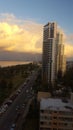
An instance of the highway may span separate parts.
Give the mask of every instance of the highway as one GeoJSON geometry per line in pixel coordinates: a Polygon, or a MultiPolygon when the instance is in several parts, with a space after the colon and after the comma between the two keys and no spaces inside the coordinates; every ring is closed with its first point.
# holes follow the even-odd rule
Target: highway
{"type": "Polygon", "coordinates": [[[16,127],[15,125],[13,129],[11,128],[12,126],[12,124],[18,125],[14,123],[18,122],[17,121],[18,116],[19,116],[24,113],[21,113],[25,111],[24,110],[26,111],[28,103],[30,99],[31,96],[32,98],[31,92],[31,88],[33,85],[37,77],[38,72],[37,74],[37,72],[33,72],[30,76],[30,77],[26,85],[25,85],[20,93],[8,108],[6,112],[0,117],[0,130],[16,130],[17,125],[16,127]]]}

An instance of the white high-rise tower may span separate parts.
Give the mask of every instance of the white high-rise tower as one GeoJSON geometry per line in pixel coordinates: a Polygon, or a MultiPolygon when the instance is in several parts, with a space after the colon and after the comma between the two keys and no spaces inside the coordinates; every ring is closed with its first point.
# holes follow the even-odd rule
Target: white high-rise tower
{"type": "Polygon", "coordinates": [[[56,23],[49,23],[45,25],[44,28],[43,43],[43,82],[46,83],[52,83],[53,84],[56,78],[56,64],[57,64],[56,60],[57,56],[56,49],[57,44],[56,46],[56,41],[57,27],[56,23]]]}
{"type": "Polygon", "coordinates": [[[50,82],[53,86],[57,78],[57,71],[58,73],[59,69],[61,70],[63,69],[63,65],[64,61],[63,63],[64,57],[64,45],[62,44],[63,40],[63,34],[60,34],[59,29],[58,31],[57,24],[55,23],[49,23],[44,26],[43,41],[43,55],[42,66],[43,70],[42,68],[43,73],[42,71],[43,83],[46,84],[50,84],[50,82]]]}

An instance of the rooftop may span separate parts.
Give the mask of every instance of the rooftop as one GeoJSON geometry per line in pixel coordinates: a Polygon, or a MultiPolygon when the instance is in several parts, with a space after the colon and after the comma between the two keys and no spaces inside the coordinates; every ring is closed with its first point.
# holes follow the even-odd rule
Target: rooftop
{"type": "Polygon", "coordinates": [[[56,22],[49,22],[45,25],[43,26],[45,27],[50,25],[54,25],[55,24],[56,26],[56,22]]]}
{"type": "Polygon", "coordinates": [[[73,104],[69,101],[71,100],[66,101],[68,100],[57,99],[49,98],[47,99],[41,99],[40,104],[40,110],[50,110],[63,111],[73,111],[73,104]]]}
{"type": "Polygon", "coordinates": [[[38,94],[37,98],[39,102],[43,97],[45,99],[51,97],[51,93],[47,92],[43,92],[39,91],[38,94]]]}

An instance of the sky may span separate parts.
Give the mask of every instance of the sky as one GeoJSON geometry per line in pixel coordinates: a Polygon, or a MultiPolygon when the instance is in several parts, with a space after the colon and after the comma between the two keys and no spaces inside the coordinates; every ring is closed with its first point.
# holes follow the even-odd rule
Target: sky
{"type": "MultiPolygon", "coordinates": [[[[1,1],[0,2],[0,57],[1,61],[3,57],[4,60],[4,56],[7,60],[6,54],[10,54],[12,56],[13,53],[16,53],[17,55],[25,53],[38,54],[38,53],[42,54],[43,35],[43,26],[49,22],[57,22],[57,23],[59,27],[62,31],[64,35],[65,53],[66,57],[72,59],[73,57],[73,0],[3,0],[1,1]]],[[[13,56],[14,58],[14,55],[13,56]]]]}

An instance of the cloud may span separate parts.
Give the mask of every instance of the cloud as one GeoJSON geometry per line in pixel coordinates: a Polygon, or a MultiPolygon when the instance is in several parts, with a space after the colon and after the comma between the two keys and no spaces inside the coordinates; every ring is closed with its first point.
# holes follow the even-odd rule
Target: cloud
{"type": "Polygon", "coordinates": [[[19,24],[24,23],[24,20],[19,19],[14,16],[14,14],[2,13],[0,15],[0,21],[3,22],[10,23],[14,24],[12,23],[16,24],[14,23],[19,24]]]}
{"type": "MultiPolygon", "coordinates": [[[[7,14],[2,13],[1,15],[0,13],[0,51],[7,51],[12,52],[10,51],[19,52],[29,52],[34,54],[35,53],[42,53],[42,46],[43,40],[42,42],[43,32],[43,25],[38,23],[34,21],[29,20],[28,22],[28,20],[24,20],[19,18],[17,18],[12,14],[5,13],[7,14]]],[[[65,52],[66,57],[73,57],[73,34],[72,34],[68,36],[65,34],[64,30],[59,27],[57,28],[62,32],[64,36],[65,52]]]]}
{"type": "Polygon", "coordinates": [[[67,58],[72,57],[73,57],[73,45],[68,43],[68,44],[65,45],[65,54],[67,58]]]}
{"type": "Polygon", "coordinates": [[[73,35],[72,34],[65,37],[65,54],[67,58],[73,57],[73,35]]]}
{"type": "MultiPolygon", "coordinates": [[[[4,50],[0,51],[0,60],[3,61],[1,60],[8,61],[41,61],[41,54],[36,53],[36,54],[29,52],[31,53],[26,52],[22,52],[8,51],[2,51],[4,50]]],[[[2,48],[1,47],[1,49],[2,49],[2,48]]]]}
{"type": "Polygon", "coordinates": [[[22,24],[18,22],[20,21],[21,23],[21,20],[16,19],[14,15],[10,14],[12,15],[6,14],[1,14],[0,17],[1,15],[0,19],[2,20],[0,23],[0,47],[4,47],[5,50],[10,51],[26,52],[30,52],[34,53],[32,52],[36,53],[39,52],[37,53],[41,52],[42,42],[42,27],[43,27],[42,25],[32,21],[23,21],[22,19],[22,24]],[[40,45],[38,46],[40,47],[37,47],[37,43],[38,44],[41,44],[41,48],[40,45]],[[13,24],[12,22],[13,20],[13,24]]]}
{"type": "Polygon", "coordinates": [[[59,26],[58,25],[58,30],[63,34],[63,38],[64,48],[65,49],[64,54],[65,54],[67,58],[69,58],[73,57],[73,34],[69,35],[66,35],[65,31],[59,26]]]}

